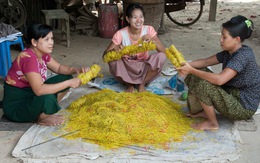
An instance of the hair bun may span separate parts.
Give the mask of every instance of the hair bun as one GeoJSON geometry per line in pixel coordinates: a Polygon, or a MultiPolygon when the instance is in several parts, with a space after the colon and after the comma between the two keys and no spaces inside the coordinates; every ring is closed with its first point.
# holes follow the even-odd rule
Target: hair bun
{"type": "Polygon", "coordinates": [[[228,21],[227,22],[222,24],[222,27],[228,30],[231,36],[234,38],[239,36],[242,42],[246,39],[248,39],[251,35],[253,31],[253,22],[245,17],[241,15],[240,15],[233,17],[228,21]]]}

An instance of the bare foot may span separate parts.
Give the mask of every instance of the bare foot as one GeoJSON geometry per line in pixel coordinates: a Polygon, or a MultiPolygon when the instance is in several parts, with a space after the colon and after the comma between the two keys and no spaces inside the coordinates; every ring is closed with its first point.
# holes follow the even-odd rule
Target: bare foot
{"type": "Polygon", "coordinates": [[[61,115],[47,115],[43,113],[39,116],[37,123],[37,124],[47,126],[58,126],[64,123],[64,121],[65,121],[63,116],[61,115]]]}
{"type": "Polygon", "coordinates": [[[145,86],[146,85],[140,84],[138,90],[140,92],[145,92],[146,91],[145,86]]]}
{"type": "Polygon", "coordinates": [[[199,112],[194,114],[188,113],[187,112],[186,116],[193,118],[201,117],[207,119],[207,117],[204,111],[203,110],[199,112]]]}
{"type": "Polygon", "coordinates": [[[134,90],[134,86],[132,84],[131,86],[127,86],[129,87],[124,91],[126,92],[130,92],[131,94],[134,90]]]}
{"type": "Polygon", "coordinates": [[[219,127],[218,123],[214,123],[209,121],[203,121],[203,122],[192,124],[191,127],[197,130],[218,130],[219,128],[219,127]]]}

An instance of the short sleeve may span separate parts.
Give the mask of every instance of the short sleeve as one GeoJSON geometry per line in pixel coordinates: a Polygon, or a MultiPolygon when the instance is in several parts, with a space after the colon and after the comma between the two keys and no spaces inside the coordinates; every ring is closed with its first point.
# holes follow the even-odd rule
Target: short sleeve
{"type": "Polygon", "coordinates": [[[157,33],[154,28],[155,27],[149,26],[148,27],[148,34],[152,36],[150,37],[155,37],[153,36],[157,35],[157,33]]]}
{"type": "Polygon", "coordinates": [[[122,35],[120,31],[117,31],[114,35],[112,39],[112,43],[113,41],[116,45],[120,45],[122,42],[122,38],[123,40],[122,35]]]}
{"type": "Polygon", "coordinates": [[[19,64],[21,71],[25,74],[31,72],[35,72],[39,73],[38,64],[37,58],[34,56],[29,56],[31,57],[27,56],[29,57],[25,56],[27,57],[21,57],[20,62],[19,60],[19,64]]]}
{"type": "Polygon", "coordinates": [[[238,72],[240,72],[246,68],[248,63],[249,63],[249,55],[244,55],[240,53],[235,54],[237,55],[232,56],[231,60],[230,61],[227,65],[227,67],[228,67],[237,71],[238,72]]]}
{"type": "Polygon", "coordinates": [[[223,51],[221,52],[220,52],[216,54],[217,60],[221,63],[223,63],[224,57],[224,53],[223,55],[224,51],[223,51]]]}

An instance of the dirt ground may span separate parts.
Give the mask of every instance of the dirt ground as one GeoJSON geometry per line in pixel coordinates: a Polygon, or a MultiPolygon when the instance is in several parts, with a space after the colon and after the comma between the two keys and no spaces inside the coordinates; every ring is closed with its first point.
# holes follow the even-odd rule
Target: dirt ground
{"type": "MultiPolygon", "coordinates": [[[[203,14],[199,21],[190,27],[183,27],[173,24],[165,15],[165,21],[166,33],[158,36],[168,48],[173,43],[181,53],[182,52],[186,60],[192,60],[209,56],[221,50],[219,43],[221,25],[232,17],[240,14],[254,21],[255,29],[251,38],[245,41],[246,44],[253,48],[257,61],[258,65],[260,65],[260,0],[218,0],[218,4],[216,21],[212,22],[208,21],[209,13],[209,0],[206,0],[206,3],[203,14]]],[[[66,42],[55,42],[55,47],[52,56],[61,63],[73,66],[90,66],[94,63],[99,64],[102,68],[102,73],[108,73],[108,66],[103,62],[101,57],[103,52],[110,42],[110,39],[106,39],[98,37],[89,37],[72,31],[71,36],[71,47],[69,48],[65,47],[66,42]]],[[[260,159],[259,153],[260,149],[260,115],[255,115],[254,119],[258,129],[257,131],[239,131],[243,143],[241,146],[241,158],[232,162],[245,163],[257,163],[260,159]]],[[[20,162],[19,159],[11,157],[11,153],[17,142],[24,132],[17,129],[17,131],[0,131],[0,162],[20,162]]],[[[12,58],[14,59],[20,51],[15,48],[12,51],[12,58]]],[[[221,66],[214,66],[213,69],[216,72],[220,71],[221,66]]],[[[2,99],[3,90],[2,85],[0,88],[0,99],[2,99]]],[[[165,65],[165,67],[172,66],[169,60],[165,65]]],[[[0,78],[0,85],[3,84],[3,79],[0,78]]]]}

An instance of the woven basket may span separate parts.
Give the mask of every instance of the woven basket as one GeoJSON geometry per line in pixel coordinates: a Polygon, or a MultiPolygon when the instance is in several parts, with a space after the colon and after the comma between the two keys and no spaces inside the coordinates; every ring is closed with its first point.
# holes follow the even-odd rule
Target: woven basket
{"type": "MultiPolygon", "coordinates": [[[[123,0],[123,12],[125,13],[128,5],[133,3],[137,3],[141,4],[144,10],[145,15],[145,19],[144,24],[153,26],[157,32],[160,26],[161,20],[164,13],[165,1],[166,0],[123,0]]],[[[124,13],[124,17],[125,19],[125,15],[124,13]]]]}
{"type": "Polygon", "coordinates": [[[165,0],[123,0],[123,2],[125,2],[129,4],[132,3],[147,4],[157,4],[161,3],[164,4],[165,0]]]}

